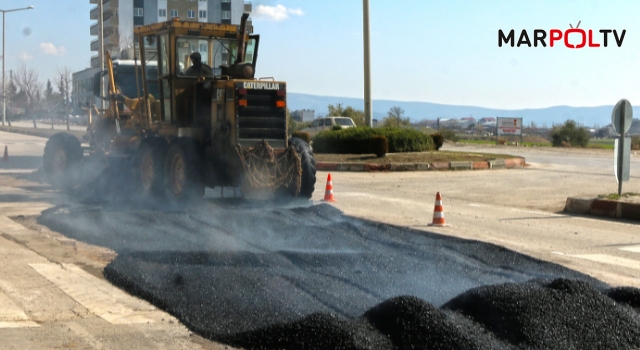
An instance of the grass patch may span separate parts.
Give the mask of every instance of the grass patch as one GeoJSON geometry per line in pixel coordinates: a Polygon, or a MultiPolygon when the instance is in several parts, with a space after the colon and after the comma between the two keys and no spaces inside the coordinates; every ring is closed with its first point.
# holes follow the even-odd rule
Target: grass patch
{"type": "Polygon", "coordinates": [[[478,139],[472,140],[474,139],[469,139],[467,140],[460,140],[459,143],[474,144],[488,145],[497,143],[493,140],[488,140],[478,139]]]}
{"type": "Polygon", "coordinates": [[[614,149],[614,145],[615,139],[590,139],[587,148],[604,149],[609,149],[613,150],[614,149]]]}
{"type": "MultiPolygon", "coordinates": [[[[517,142],[519,146],[530,147],[551,147],[552,143],[542,137],[538,136],[525,136],[522,143],[519,139],[511,138],[510,140],[506,140],[507,145],[517,142]]],[[[471,138],[467,139],[460,139],[459,143],[473,144],[482,145],[496,145],[496,141],[495,138],[471,138]]]]}
{"type": "Polygon", "coordinates": [[[396,153],[388,154],[384,157],[380,158],[373,154],[361,155],[363,154],[314,154],[316,161],[323,162],[344,162],[367,163],[379,164],[400,163],[427,163],[440,162],[463,161],[485,161],[497,159],[518,158],[515,156],[500,154],[490,154],[462,152],[440,151],[429,151],[425,152],[396,153]]]}
{"type": "Polygon", "coordinates": [[[628,198],[638,196],[640,196],[640,193],[628,192],[630,193],[624,193],[620,196],[616,193],[605,195],[598,195],[598,198],[602,199],[617,200],[621,199],[622,198],[628,198]]]}

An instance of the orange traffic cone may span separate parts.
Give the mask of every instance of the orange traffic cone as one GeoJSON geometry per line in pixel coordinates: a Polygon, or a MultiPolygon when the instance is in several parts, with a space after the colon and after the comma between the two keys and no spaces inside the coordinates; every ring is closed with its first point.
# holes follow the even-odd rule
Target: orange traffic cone
{"type": "Polygon", "coordinates": [[[8,150],[8,146],[5,145],[4,155],[3,157],[3,161],[6,162],[9,160],[8,150]]]}
{"type": "Polygon", "coordinates": [[[328,202],[337,202],[334,197],[333,193],[332,180],[331,175],[329,172],[327,179],[326,189],[324,199],[323,201],[328,202]]]}
{"type": "Polygon", "coordinates": [[[433,222],[427,226],[438,226],[436,227],[450,226],[445,223],[443,207],[442,202],[442,198],[439,192],[437,192],[436,197],[433,218],[433,222]]]}

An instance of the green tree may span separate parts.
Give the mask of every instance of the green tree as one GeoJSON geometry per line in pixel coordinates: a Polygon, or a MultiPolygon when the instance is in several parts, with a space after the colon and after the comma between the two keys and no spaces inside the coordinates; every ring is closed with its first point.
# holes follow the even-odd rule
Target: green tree
{"type": "Polygon", "coordinates": [[[343,116],[344,111],[343,107],[341,103],[339,103],[335,105],[332,104],[328,105],[328,112],[327,116],[343,116]]]}
{"type": "Polygon", "coordinates": [[[36,92],[40,90],[41,86],[39,82],[38,72],[31,68],[27,68],[23,62],[18,68],[12,78],[13,78],[17,87],[22,94],[23,92],[26,99],[25,103],[26,115],[35,118],[32,112],[37,105],[39,96],[36,92]]]}
{"type": "Polygon", "coordinates": [[[58,90],[61,96],[63,101],[62,105],[63,111],[66,121],[67,126],[67,130],[70,130],[69,121],[70,106],[72,89],[72,70],[68,67],[64,67],[56,69],[57,77],[56,82],[58,90]]]}
{"type": "Polygon", "coordinates": [[[288,135],[291,135],[296,129],[297,123],[291,115],[291,112],[289,108],[287,108],[286,111],[287,125],[287,129],[288,135]]]}
{"type": "Polygon", "coordinates": [[[410,119],[402,117],[405,113],[403,109],[397,106],[393,106],[387,113],[387,117],[383,118],[382,125],[385,127],[410,127],[410,119]]]}
{"type": "Polygon", "coordinates": [[[49,101],[52,99],[53,95],[53,88],[50,80],[48,79],[46,84],[45,91],[45,98],[48,102],[49,101]]]}
{"type": "Polygon", "coordinates": [[[351,118],[354,122],[356,126],[365,126],[365,120],[364,111],[356,109],[350,106],[344,107],[339,103],[334,105],[332,104],[328,105],[328,112],[327,116],[341,116],[351,118]]]}
{"type": "Polygon", "coordinates": [[[586,147],[590,139],[590,135],[588,131],[583,127],[577,127],[577,123],[572,120],[568,120],[561,126],[554,126],[551,132],[552,143],[554,147],[566,145],[586,147]]]}
{"type": "Polygon", "coordinates": [[[364,111],[355,109],[353,107],[349,106],[345,108],[343,116],[351,118],[354,122],[356,126],[365,126],[365,116],[364,111]]]}

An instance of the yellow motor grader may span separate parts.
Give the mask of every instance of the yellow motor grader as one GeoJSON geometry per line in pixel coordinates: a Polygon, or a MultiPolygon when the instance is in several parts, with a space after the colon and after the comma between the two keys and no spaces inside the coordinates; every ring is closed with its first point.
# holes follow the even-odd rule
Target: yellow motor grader
{"type": "Polygon", "coordinates": [[[55,134],[48,140],[44,154],[44,171],[53,186],[65,188],[74,187],[85,160],[91,157],[131,160],[132,168],[131,178],[142,196],[165,194],[176,200],[203,195],[205,187],[225,186],[240,187],[245,198],[277,193],[292,197],[311,198],[316,180],[315,160],[308,144],[299,138],[287,138],[286,97],[286,82],[254,78],[260,36],[248,34],[247,22],[248,14],[244,14],[240,25],[169,21],[134,28],[137,45],[133,74],[127,77],[115,70],[110,57],[106,59],[109,84],[109,108],[91,121],[84,139],[90,144],[84,151],[76,137],[66,133],[55,134]],[[138,96],[122,96],[121,84],[137,85],[124,90],[137,92],[138,96]]]}

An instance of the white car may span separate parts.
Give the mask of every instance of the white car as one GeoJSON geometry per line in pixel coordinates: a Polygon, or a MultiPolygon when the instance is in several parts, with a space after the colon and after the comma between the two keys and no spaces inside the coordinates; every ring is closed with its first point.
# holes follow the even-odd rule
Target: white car
{"type": "Polygon", "coordinates": [[[339,125],[343,128],[350,128],[356,126],[352,119],[347,117],[333,116],[326,117],[315,119],[310,127],[305,128],[300,131],[307,132],[312,138],[320,132],[326,130],[331,130],[335,125],[339,125]]]}

